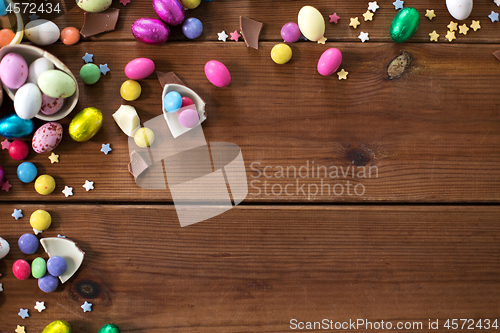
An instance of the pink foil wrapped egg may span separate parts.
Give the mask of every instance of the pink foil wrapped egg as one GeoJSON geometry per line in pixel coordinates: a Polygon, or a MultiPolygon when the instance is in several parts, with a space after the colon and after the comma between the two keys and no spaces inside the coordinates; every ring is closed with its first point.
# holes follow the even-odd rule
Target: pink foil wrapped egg
{"type": "Polygon", "coordinates": [[[153,7],[157,14],[163,21],[169,25],[174,26],[180,24],[184,20],[185,16],[185,12],[184,8],[178,0],[153,0],[153,7]]]}
{"type": "Polygon", "coordinates": [[[165,43],[168,39],[170,33],[170,29],[160,20],[152,18],[140,18],[133,23],[131,27],[132,32],[134,36],[137,40],[146,44],[157,45],[165,43]]]}
{"type": "Polygon", "coordinates": [[[32,146],[33,150],[37,153],[43,153],[55,149],[62,139],[63,131],[61,124],[54,122],[50,122],[43,125],[34,133],[32,141],[32,146]]]}

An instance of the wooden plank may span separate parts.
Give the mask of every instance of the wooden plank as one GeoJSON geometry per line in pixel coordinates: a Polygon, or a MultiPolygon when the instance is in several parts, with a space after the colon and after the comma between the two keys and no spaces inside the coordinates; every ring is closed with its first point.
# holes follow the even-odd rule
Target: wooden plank
{"type": "Polygon", "coordinates": [[[70,205],[4,205],[0,209],[4,221],[0,225],[0,235],[11,243],[11,253],[0,262],[4,292],[0,294],[1,314],[0,331],[12,332],[18,324],[26,327],[26,332],[40,332],[50,321],[62,319],[70,322],[75,331],[96,332],[104,324],[114,322],[124,331],[173,332],[282,332],[290,330],[290,320],[317,321],[327,318],[336,321],[363,319],[374,321],[418,321],[427,325],[429,319],[439,319],[441,327],[448,318],[498,318],[500,277],[499,208],[490,206],[336,206],[240,206],[224,214],[193,226],[180,228],[172,206],[70,205]],[[86,253],[82,267],[71,280],[51,294],[41,293],[34,278],[23,281],[16,280],[11,273],[12,263],[19,258],[31,260],[37,256],[47,257],[41,250],[31,256],[22,254],[15,243],[20,235],[31,231],[28,221],[30,213],[37,209],[46,209],[53,215],[53,224],[41,237],[64,235],[77,242],[86,253]],[[17,221],[8,216],[14,208],[22,209],[25,216],[17,221]],[[44,301],[47,309],[40,314],[33,309],[36,301],[44,301]],[[30,317],[23,321],[17,314],[20,308],[29,308],[30,317]],[[83,313],[80,306],[85,300],[93,304],[92,312],[83,313]]]}
{"type": "MultiPolygon", "coordinates": [[[[317,59],[328,46],[301,43],[292,46],[294,54],[291,63],[281,66],[272,62],[268,54],[275,43],[263,43],[261,50],[250,50],[242,45],[209,43],[202,44],[204,55],[199,54],[200,43],[169,44],[161,48],[153,48],[133,43],[84,43],[68,48],[60,44],[46,48],[65,62],[75,74],[79,72],[85,52],[93,53],[96,64],[107,63],[111,71],[92,87],[80,83],[80,100],[73,114],[86,107],[95,106],[104,112],[104,127],[91,141],[74,143],[66,133],[56,151],[60,156],[60,163],[50,164],[48,153],[37,155],[31,153],[29,159],[37,165],[40,174],[49,173],[57,179],[56,193],[42,198],[48,201],[171,201],[169,191],[139,189],[127,170],[128,158],[127,139],[110,116],[123,104],[135,105],[143,123],[161,113],[161,87],[154,76],[142,81],[143,94],[137,101],[126,103],[119,95],[120,86],[126,78],[122,70],[127,62],[138,56],[147,56],[154,60],[158,70],[175,72],[207,102],[208,120],[202,125],[208,142],[231,142],[241,146],[250,187],[247,201],[274,202],[292,201],[353,202],[369,201],[409,202],[498,202],[500,195],[500,144],[498,94],[499,63],[492,55],[497,45],[456,45],[412,44],[404,45],[373,43],[361,44],[335,43],[343,53],[342,68],[349,72],[348,80],[338,81],[337,76],[323,77],[316,70],[317,59]],[[233,76],[229,88],[221,89],[209,84],[202,67],[209,59],[217,59],[226,64],[233,76]],[[388,80],[386,65],[403,50],[410,52],[414,60],[410,69],[400,79],[388,80]],[[365,186],[363,195],[348,194],[348,182],[365,186]],[[82,186],[86,179],[95,181],[95,190],[86,193],[82,186]],[[61,192],[65,185],[73,187],[75,195],[66,199],[61,192]],[[100,152],[102,143],[110,143],[113,150],[108,156],[100,152]],[[358,176],[358,170],[374,167],[371,176],[358,176]],[[327,167],[328,175],[323,172],[312,175],[313,162],[316,167],[327,167]],[[309,164],[309,174],[293,174],[309,164]],[[321,179],[331,186],[321,193],[321,179]],[[133,50],[117,56],[116,49],[133,50]],[[288,168],[289,173],[275,174],[288,168]],[[336,167],[339,174],[330,174],[336,167]],[[288,194],[283,192],[290,183],[288,194]]],[[[2,195],[3,200],[41,200],[31,184],[22,184],[16,177],[17,162],[9,158],[5,150],[2,164],[13,187],[10,192],[2,195]]],[[[66,131],[71,118],[60,121],[66,131]]],[[[7,101],[1,109],[10,108],[7,101]]]]}
{"type": "MultiPolygon", "coordinates": [[[[298,13],[304,5],[314,6],[320,11],[325,20],[325,36],[330,42],[347,41],[360,42],[358,38],[360,31],[369,32],[370,41],[379,41],[390,42],[389,27],[396,13],[395,8],[391,1],[386,3],[378,1],[380,8],[376,11],[372,21],[364,21],[362,14],[367,11],[368,1],[351,1],[347,2],[312,0],[307,2],[280,0],[270,2],[261,0],[239,1],[220,1],[202,2],[198,8],[186,12],[186,17],[195,17],[201,20],[204,26],[203,34],[196,40],[205,41],[217,41],[218,33],[225,30],[227,34],[239,29],[239,16],[247,16],[264,24],[261,36],[261,41],[282,41],[280,34],[282,26],[289,22],[297,22],[298,13]],[[361,24],[356,30],[349,26],[350,18],[358,17],[361,24]],[[329,17],[335,12],[341,17],[337,25],[329,22],[329,17]]],[[[482,28],[476,32],[471,29],[467,35],[456,33],[457,40],[452,43],[500,43],[500,37],[497,32],[495,24],[491,22],[488,16],[492,10],[498,12],[498,7],[491,1],[475,2],[472,13],[468,19],[461,21],[455,20],[449,13],[444,2],[437,2],[429,0],[420,0],[404,4],[416,8],[421,16],[420,27],[410,42],[429,42],[429,33],[435,29],[440,36],[440,43],[450,43],[444,38],[448,30],[447,26],[451,20],[470,26],[472,20],[479,20],[482,28]],[[424,16],[428,8],[435,11],[436,17],[431,21],[424,16]]],[[[135,0],[125,6],[115,1],[112,7],[121,9],[116,31],[89,38],[94,41],[134,40],[130,27],[133,22],[139,18],[146,17],[157,17],[150,0],[135,0]]],[[[83,11],[75,5],[68,13],[54,20],[60,27],[75,26],[79,28],[83,25],[83,11]]],[[[171,41],[187,41],[180,26],[171,27],[171,41]]],[[[74,3],[65,0],[70,6],[74,3]]]]}

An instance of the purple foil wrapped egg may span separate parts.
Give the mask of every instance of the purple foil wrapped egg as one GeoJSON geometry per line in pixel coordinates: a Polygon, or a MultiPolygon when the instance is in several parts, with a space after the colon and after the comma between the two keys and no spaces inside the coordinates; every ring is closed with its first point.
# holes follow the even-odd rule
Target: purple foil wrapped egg
{"type": "Polygon", "coordinates": [[[171,26],[174,26],[179,24],[184,20],[185,16],[185,12],[184,8],[178,0],[153,0],[153,7],[159,17],[166,23],[171,26]]]}
{"type": "Polygon", "coordinates": [[[160,20],[152,18],[140,18],[133,23],[131,27],[132,32],[135,38],[139,41],[148,44],[153,45],[157,45],[165,43],[168,39],[170,33],[170,29],[160,20]]]}

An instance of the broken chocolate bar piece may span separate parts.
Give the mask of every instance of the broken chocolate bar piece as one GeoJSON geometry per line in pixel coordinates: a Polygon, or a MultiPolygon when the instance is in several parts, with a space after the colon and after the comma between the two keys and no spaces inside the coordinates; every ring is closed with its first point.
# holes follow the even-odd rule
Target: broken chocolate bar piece
{"type": "Polygon", "coordinates": [[[162,88],[167,84],[177,84],[185,86],[185,84],[178,78],[174,72],[172,72],[164,73],[160,71],[156,71],[157,76],[162,88]]]}
{"type": "Polygon", "coordinates": [[[240,29],[245,42],[247,47],[251,47],[258,50],[258,43],[259,37],[263,24],[263,23],[253,20],[249,18],[240,16],[240,29]]]}
{"type": "Polygon", "coordinates": [[[8,13],[7,15],[1,16],[0,17],[0,29],[11,29],[16,26],[17,22],[17,18],[14,13],[8,13]]]}
{"type": "Polygon", "coordinates": [[[495,52],[493,54],[499,61],[500,59],[500,50],[499,50],[495,52]]]}
{"type": "Polygon", "coordinates": [[[80,32],[83,37],[88,37],[107,32],[115,30],[115,29],[119,14],[119,9],[110,8],[102,12],[84,12],[84,23],[82,28],[80,32]]]}

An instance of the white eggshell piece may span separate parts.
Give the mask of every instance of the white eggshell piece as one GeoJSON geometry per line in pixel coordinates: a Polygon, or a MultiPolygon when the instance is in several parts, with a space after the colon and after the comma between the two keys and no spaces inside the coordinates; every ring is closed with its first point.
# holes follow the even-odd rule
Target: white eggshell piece
{"type": "Polygon", "coordinates": [[[20,88],[16,91],[14,99],[14,108],[16,113],[20,118],[25,119],[30,119],[34,117],[40,110],[42,103],[42,95],[40,90],[36,84],[30,83],[26,83],[20,88]]]}
{"type": "Polygon", "coordinates": [[[65,272],[59,278],[62,284],[69,280],[73,276],[80,266],[83,260],[85,254],[76,244],[76,243],[66,238],[56,237],[49,237],[47,238],[41,238],[40,241],[46,253],[51,257],[55,256],[59,256],[65,259],[67,264],[67,268],[65,272]]]}
{"type": "Polygon", "coordinates": [[[26,81],[32,83],[37,84],[38,78],[42,72],[43,73],[45,71],[54,69],[54,65],[53,62],[48,59],[44,57],[41,57],[32,62],[29,66],[28,80],[26,81]]]}
{"type": "Polygon", "coordinates": [[[60,35],[60,31],[57,25],[51,21],[43,19],[37,19],[30,22],[26,24],[25,29],[25,36],[33,43],[37,45],[42,46],[49,45],[55,43],[59,39],[60,35]]]}
{"type": "Polygon", "coordinates": [[[121,105],[119,109],[112,115],[114,120],[123,132],[128,136],[133,137],[135,133],[140,127],[140,120],[135,108],[129,105],[121,105]]]}
{"type": "Polygon", "coordinates": [[[4,239],[0,237],[0,259],[2,259],[8,254],[10,250],[10,246],[8,242],[4,239]]]}
{"type": "Polygon", "coordinates": [[[458,20],[464,20],[468,18],[471,13],[473,6],[473,0],[446,0],[446,5],[449,12],[451,16],[458,20]]]}

